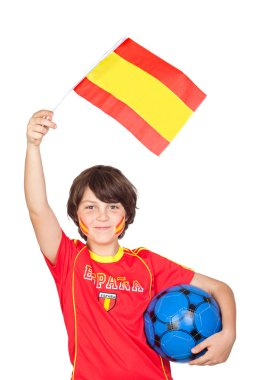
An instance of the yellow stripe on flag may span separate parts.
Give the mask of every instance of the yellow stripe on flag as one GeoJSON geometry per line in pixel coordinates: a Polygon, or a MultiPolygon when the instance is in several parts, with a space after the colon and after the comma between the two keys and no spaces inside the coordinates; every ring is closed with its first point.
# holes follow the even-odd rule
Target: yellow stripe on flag
{"type": "Polygon", "coordinates": [[[173,139],[193,112],[190,108],[183,103],[168,87],[151,75],[121,57],[113,52],[95,67],[87,76],[90,81],[111,94],[134,110],[140,116],[160,134],[169,141],[173,139]]]}

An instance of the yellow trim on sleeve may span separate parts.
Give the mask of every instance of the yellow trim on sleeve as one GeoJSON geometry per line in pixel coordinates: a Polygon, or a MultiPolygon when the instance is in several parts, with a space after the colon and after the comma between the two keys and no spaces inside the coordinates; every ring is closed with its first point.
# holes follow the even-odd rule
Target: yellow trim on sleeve
{"type": "Polygon", "coordinates": [[[146,250],[148,249],[144,247],[140,247],[135,249],[132,251],[136,254],[140,254],[138,253],[142,251],[142,250],[146,250]]]}
{"type": "Polygon", "coordinates": [[[185,269],[189,270],[193,272],[195,272],[194,269],[191,268],[183,265],[177,262],[170,259],[169,258],[170,261],[184,268],[185,269]]]}

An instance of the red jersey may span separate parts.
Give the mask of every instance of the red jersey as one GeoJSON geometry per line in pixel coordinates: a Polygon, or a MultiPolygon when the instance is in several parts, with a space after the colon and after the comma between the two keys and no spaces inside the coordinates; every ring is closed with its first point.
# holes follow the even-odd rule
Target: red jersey
{"type": "Polygon", "coordinates": [[[68,336],[68,346],[70,358],[73,367],[72,380],[166,380],[172,380],[169,362],[163,359],[147,345],[144,329],[143,315],[152,297],[163,289],[181,283],[189,283],[193,276],[194,272],[144,248],[132,250],[120,247],[116,255],[104,257],[99,256],[88,250],[87,246],[83,242],[71,240],[63,233],[57,256],[57,264],[53,265],[45,258],[49,268],[55,280],[68,336]]]}

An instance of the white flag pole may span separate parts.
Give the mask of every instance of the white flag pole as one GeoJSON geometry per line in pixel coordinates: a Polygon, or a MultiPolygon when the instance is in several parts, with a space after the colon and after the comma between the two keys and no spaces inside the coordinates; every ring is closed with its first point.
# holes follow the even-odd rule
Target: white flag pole
{"type": "Polygon", "coordinates": [[[103,60],[119,46],[129,37],[122,37],[118,42],[101,57],[86,73],[78,82],[75,82],[75,83],[72,87],[63,97],[59,102],[52,110],[54,112],[58,106],[62,103],[67,96],[78,84],[103,60]]]}

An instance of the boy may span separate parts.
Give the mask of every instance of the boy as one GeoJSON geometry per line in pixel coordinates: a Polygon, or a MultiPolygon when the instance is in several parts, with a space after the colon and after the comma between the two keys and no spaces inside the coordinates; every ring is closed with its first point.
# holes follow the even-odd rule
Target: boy
{"type": "Polygon", "coordinates": [[[132,251],[119,245],[119,240],[124,234],[129,224],[133,223],[137,201],[136,189],[120,171],[114,168],[100,165],[88,169],[81,173],[74,181],[71,188],[67,207],[69,216],[73,219],[86,243],[71,240],[64,234],[55,215],[47,202],[46,189],[40,152],[40,144],[49,129],[56,128],[51,111],[39,111],[32,116],[27,126],[27,149],[25,169],[25,195],[30,216],[40,248],[56,283],[69,340],[69,355],[73,365],[72,380],[160,380],[164,379],[172,380],[169,362],[161,358],[147,345],[143,329],[143,315],[152,297],[162,289],[181,283],[190,283],[207,291],[215,297],[221,308],[223,327],[222,331],[208,338],[193,349],[194,355],[207,347],[207,353],[189,363],[193,365],[211,365],[223,362],[228,358],[235,339],[235,305],[233,293],[225,283],[194,272],[143,248],[132,251]]]}

